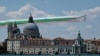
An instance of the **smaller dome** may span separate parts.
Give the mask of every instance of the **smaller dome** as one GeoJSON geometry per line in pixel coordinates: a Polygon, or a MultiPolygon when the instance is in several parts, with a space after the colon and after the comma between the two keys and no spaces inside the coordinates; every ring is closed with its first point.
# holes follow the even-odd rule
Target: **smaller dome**
{"type": "Polygon", "coordinates": [[[23,31],[28,31],[26,30],[35,31],[39,31],[37,25],[34,23],[29,23],[24,27],[23,31]]]}
{"type": "Polygon", "coordinates": [[[64,38],[58,37],[53,40],[66,40],[64,38]]]}
{"type": "Polygon", "coordinates": [[[13,33],[17,33],[21,31],[20,30],[19,28],[13,28],[12,32],[13,30],[13,33]]]}

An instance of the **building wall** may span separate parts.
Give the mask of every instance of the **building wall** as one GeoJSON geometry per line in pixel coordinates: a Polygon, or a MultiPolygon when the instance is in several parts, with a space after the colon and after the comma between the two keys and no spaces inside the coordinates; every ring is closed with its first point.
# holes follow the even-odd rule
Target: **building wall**
{"type": "Polygon", "coordinates": [[[43,54],[47,54],[54,53],[55,54],[57,52],[61,54],[68,54],[68,53],[70,49],[70,54],[73,54],[73,49],[72,51],[73,47],[72,46],[68,47],[70,46],[25,46],[21,47],[20,42],[21,41],[15,40],[17,41],[15,41],[11,40],[7,41],[7,51],[11,53],[17,52],[15,53],[20,54],[22,51],[24,55],[25,54],[39,54],[40,51],[42,55],[43,54]]]}
{"type": "Polygon", "coordinates": [[[7,51],[13,53],[11,52],[15,52],[18,53],[19,51],[20,45],[20,41],[16,40],[18,41],[13,40],[15,41],[12,40],[11,41],[7,41],[7,51]]]}
{"type": "MultiPolygon", "coordinates": [[[[8,40],[7,43],[7,51],[13,53],[11,52],[16,52],[17,54],[21,54],[19,53],[23,52],[23,54],[39,54],[40,51],[42,55],[43,54],[47,54],[54,53],[55,54],[57,52],[61,54],[75,54],[75,50],[77,50],[72,47],[74,46],[70,46],[66,44],[56,44],[56,46],[54,42],[53,46],[52,43],[53,42],[55,41],[50,40],[46,40],[42,39],[44,40],[38,39],[39,40],[35,39],[37,40],[33,39],[35,40],[8,40]],[[13,48],[12,49],[12,47],[13,47],[13,48]]],[[[57,42],[62,42],[58,40],[57,40],[57,42]]],[[[63,43],[66,42],[65,40],[63,43]]]]}
{"type": "Polygon", "coordinates": [[[55,54],[57,52],[61,54],[68,54],[68,50],[70,50],[70,54],[75,54],[73,53],[72,47],[55,47],[55,46],[54,47],[47,47],[47,46],[44,46],[43,48],[41,45],[40,47],[32,47],[32,48],[20,48],[20,52],[23,52],[23,54],[39,54],[39,52],[41,52],[41,54],[51,54],[51,53],[55,54]],[[41,47],[42,47],[42,48],[41,47]]]}
{"type": "Polygon", "coordinates": [[[100,53],[100,46],[98,46],[98,48],[97,52],[100,53]]]}
{"type": "Polygon", "coordinates": [[[100,41],[96,40],[87,40],[86,43],[86,51],[90,53],[99,53],[100,49],[99,50],[100,46],[100,41]]]}

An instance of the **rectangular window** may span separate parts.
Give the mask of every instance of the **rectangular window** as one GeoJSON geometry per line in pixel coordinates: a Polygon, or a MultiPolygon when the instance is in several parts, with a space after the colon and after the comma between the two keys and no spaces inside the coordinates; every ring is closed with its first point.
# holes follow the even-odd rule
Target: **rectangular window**
{"type": "Polygon", "coordinates": [[[48,50],[48,48],[45,49],[48,50]]]}

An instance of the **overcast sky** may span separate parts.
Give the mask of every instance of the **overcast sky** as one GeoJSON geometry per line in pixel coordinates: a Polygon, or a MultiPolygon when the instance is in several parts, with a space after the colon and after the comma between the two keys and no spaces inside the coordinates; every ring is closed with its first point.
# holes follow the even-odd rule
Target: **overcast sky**
{"type": "MultiPolygon", "coordinates": [[[[0,20],[4,20],[19,19],[28,19],[30,13],[32,13],[33,17],[46,17],[67,16],[83,15],[87,15],[87,19],[86,22],[58,22],[42,23],[37,23],[38,26],[41,34],[42,36],[47,38],[52,39],[59,36],[64,38],[67,39],[73,39],[77,37],[77,34],[80,29],[83,38],[86,39],[93,39],[94,37],[99,38],[100,38],[100,24],[99,26],[100,18],[100,0],[0,0],[0,20]]],[[[7,25],[5,26],[0,26],[0,41],[3,41],[6,37],[7,39],[7,25]]],[[[18,25],[22,32],[23,32],[23,27],[24,29],[25,25],[18,25]]]]}

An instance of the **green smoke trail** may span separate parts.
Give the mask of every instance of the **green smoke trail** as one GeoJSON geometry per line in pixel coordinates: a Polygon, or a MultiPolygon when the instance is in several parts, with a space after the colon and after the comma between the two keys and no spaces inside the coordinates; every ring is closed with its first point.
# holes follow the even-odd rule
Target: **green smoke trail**
{"type": "MultiPolygon", "coordinates": [[[[85,18],[82,16],[80,17],[57,17],[45,18],[34,18],[37,19],[33,21],[36,23],[40,23],[49,22],[53,22],[66,21],[74,21],[72,20],[80,21],[77,19],[83,19],[81,21],[85,18]]],[[[8,23],[12,23],[16,21],[17,24],[24,24],[28,23],[28,19],[22,19],[18,20],[12,20],[0,21],[0,26],[7,25],[8,23]]]]}

